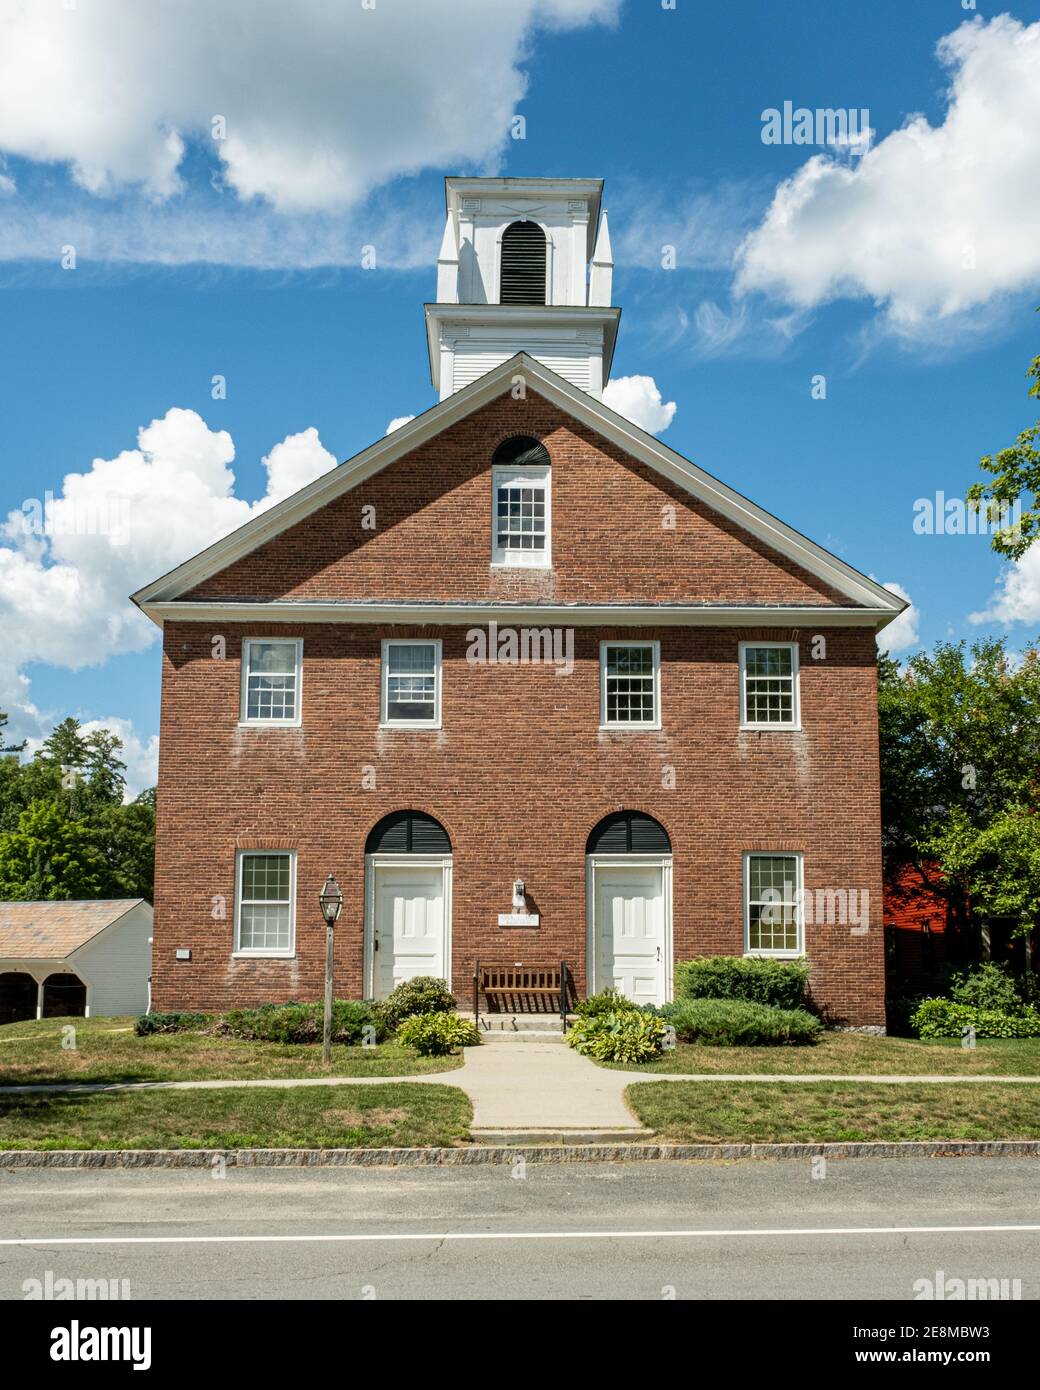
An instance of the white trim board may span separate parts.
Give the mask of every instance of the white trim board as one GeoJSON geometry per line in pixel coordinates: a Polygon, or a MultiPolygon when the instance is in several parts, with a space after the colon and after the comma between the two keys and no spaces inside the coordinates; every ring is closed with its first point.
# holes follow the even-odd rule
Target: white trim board
{"type": "Polygon", "coordinates": [[[889,621],[907,608],[907,603],[786,524],[522,351],[336,468],[323,475],[131,596],[147,613],[157,602],[174,600],[453,425],[510,390],[517,376],[532,390],[636,460],[647,465],[774,550],[843,594],[854,604],[874,608],[889,621]]]}
{"type": "Polygon", "coordinates": [[[282,622],[335,622],[446,626],[500,622],[572,625],[754,627],[778,628],[863,627],[881,629],[899,613],[878,607],[854,607],[696,604],[622,605],[598,604],[540,604],[420,602],[274,600],[269,602],[234,601],[166,600],[142,604],[143,611],[160,626],[166,621],[282,622]]]}

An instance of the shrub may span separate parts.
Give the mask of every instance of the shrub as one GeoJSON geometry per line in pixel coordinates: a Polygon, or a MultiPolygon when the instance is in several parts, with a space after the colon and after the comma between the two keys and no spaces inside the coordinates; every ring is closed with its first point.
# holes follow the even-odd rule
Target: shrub
{"type": "MultiPolygon", "coordinates": [[[[265,1005],[249,1010],[235,1010],[226,1015],[224,1021],[227,1031],[240,1038],[287,1044],[319,1042],[323,1037],[324,1005],[317,1003],[292,1003],[281,1005],[265,1005]]],[[[375,1040],[379,1041],[386,1036],[387,1028],[376,1008],[368,1002],[335,1000],[332,1011],[332,1039],[336,1043],[355,1044],[365,1039],[365,1028],[373,1028],[375,1040]]]]}
{"type": "Polygon", "coordinates": [[[598,993],[576,1002],[573,1011],[579,1018],[592,1017],[608,1013],[642,1013],[657,1017],[659,1011],[653,1004],[638,1004],[628,999],[613,987],[609,987],[598,993]]]}
{"type": "Polygon", "coordinates": [[[805,1045],[817,1043],[823,1031],[820,1021],[803,1009],[780,1009],[744,1000],[701,998],[681,1000],[664,1007],[663,1016],[680,1040],[715,1046],[751,1046],[792,1044],[805,1045]]]}
{"type": "Polygon", "coordinates": [[[389,996],[376,1006],[389,1031],[395,1031],[405,1018],[415,1015],[454,1012],[457,1003],[444,980],[420,976],[404,982],[396,987],[389,996]]]}
{"type": "Polygon", "coordinates": [[[1012,1014],[1021,1008],[1023,1001],[1016,983],[1005,965],[994,962],[986,962],[970,970],[954,973],[951,977],[950,998],[956,1003],[980,1009],[1012,1014]]]}
{"type": "Polygon", "coordinates": [[[974,1028],[976,1038],[1020,1038],[1040,1036],[1040,1011],[1031,1006],[1021,1006],[1011,1011],[980,1008],[950,1000],[936,998],[926,1000],[918,1007],[911,1020],[912,1026],[921,1039],[957,1038],[962,1036],[968,1028],[974,1028]]]}
{"type": "Polygon", "coordinates": [[[634,1063],[651,1060],[660,1054],[670,1030],[664,1021],[644,1011],[632,1008],[613,1012],[599,1012],[580,1017],[567,1034],[567,1043],[581,1054],[600,1061],[634,1063]]]}
{"type": "Polygon", "coordinates": [[[605,1013],[625,1011],[631,1007],[630,1002],[618,991],[611,986],[601,991],[576,1002],[573,1010],[574,1014],[581,1018],[593,1017],[605,1013]]]}
{"type": "Polygon", "coordinates": [[[139,1036],[201,1030],[213,1023],[213,1016],[208,1014],[183,1012],[149,1012],[137,1018],[135,1025],[135,1033],[139,1036]]]}
{"type": "Polygon", "coordinates": [[[763,957],[715,956],[680,962],[676,965],[676,995],[678,999],[703,998],[741,1000],[787,1009],[794,1009],[803,1005],[809,974],[808,963],[803,959],[789,961],[763,957]]]}
{"type": "Polygon", "coordinates": [[[412,1013],[397,1028],[397,1039],[400,1043],[412,1047],[423,1056],[438,1056],[450,1054],[460,1047],[479,1045],[481,1041],[478,1029],[473,1021],[461,1018],[456,1013],[440,1012],[412,1013]]]}

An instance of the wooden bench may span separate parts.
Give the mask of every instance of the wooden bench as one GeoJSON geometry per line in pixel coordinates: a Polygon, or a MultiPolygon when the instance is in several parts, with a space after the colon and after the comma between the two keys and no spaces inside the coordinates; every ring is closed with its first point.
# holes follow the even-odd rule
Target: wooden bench
{"type": "Polygon", "coordinates": [[[560,1012],[562,1031],[566,1032],[569,995],[570,972],[565,960],[553,966],[526,966],[521,962],[505,965],[487,965],[477,961],[473,979],[473,1010],[475,1022],[479,1028],[481,994],[487,1002],[488,1011],[508,1013],[560,1012]],[[525,1006],[535,1002],[548,1003],[549,1008],[533,1009],[525,1006]]]}

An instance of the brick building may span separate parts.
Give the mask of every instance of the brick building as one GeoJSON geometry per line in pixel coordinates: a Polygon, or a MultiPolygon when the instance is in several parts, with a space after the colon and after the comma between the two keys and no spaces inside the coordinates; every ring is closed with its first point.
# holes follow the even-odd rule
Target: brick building
{"type": "Polygon", "coordinates": [[[675,961],[706,953],[808,954],[814,997],[835,1024],[883,1027],[885,998],[874,633],[902,611],[902,601],[602,404],[620,311],[611,306],[611,255],[598,180],[449,179],[437,303],[425,306],[432,375],[440,403],[133,596],[164,633],[153,975],[154,1007],[209,1009],[321,996],[325,956],[318,890],[333,871],[347,898],[336,936],[336,991],[341,997],[379,996],[413,973],[443,976],[467,999],[475,963],[569,964],[578,994],[614,983],[639,1001],[669,998],[675,961]]]}

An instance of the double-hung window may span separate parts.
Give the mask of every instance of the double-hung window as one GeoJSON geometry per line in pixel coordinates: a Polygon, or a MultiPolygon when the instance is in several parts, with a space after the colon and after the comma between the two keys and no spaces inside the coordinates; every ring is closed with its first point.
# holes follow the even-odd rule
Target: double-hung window
{"type": "Polygon", "coordinates": [[[391,640],[382,642],[381,723],[385,726],[439,728],[441,723],[441,640],[391,640]]]}
{"type": "Polygon", "coordinates": [[[550,562],[550,470],[547,466],[532,466],[521,468],[494,468],[493,562],[498,565],[548,567],[550,562]]]}
{"type": "Polygon", "coordinates": [[[249,724],[295,726],[301,723],[302,666],[302,639],[248,639],[243,642],[242,665],[241,722],[249,724]]]}
{"type": "Polygon", "coordinates": [[[240,852],[238,859],[238,879],[236,901],[235,954],[262,956],[291,956],[294,950],[295,908],[295,853],[291,851],[258,851],[240,852]]]}
{"type": "Polygon", "coordinates": [[[660,728],[660,701],[659,642],[615,642],[605,641],[600,644],[601,727],[626,730],[660,728]]]}
{"type": "Polygon", "coordinates": [[[800,725],[798,650],[797,643],[741,642],[740,647],[740,725],[747,729],[798,729],[800,725]]]}
{"type": "Polygon", "coordinates": [[[745,947],[747,954],[793,956],[801,954],[803,935],[802,889],[802,862],[800,854],[748,853],[744,859],[745,947]]]}

